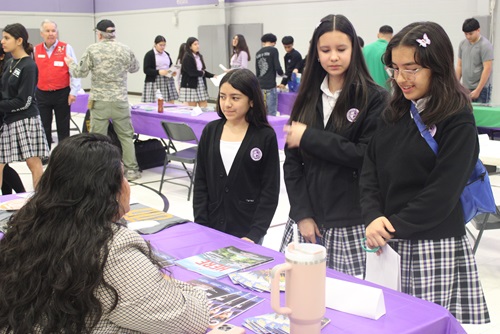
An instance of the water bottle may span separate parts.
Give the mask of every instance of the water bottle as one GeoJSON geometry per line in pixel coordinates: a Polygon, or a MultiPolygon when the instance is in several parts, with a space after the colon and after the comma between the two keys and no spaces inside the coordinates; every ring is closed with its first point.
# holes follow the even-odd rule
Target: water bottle
{"type": "Polygon", "coordinates": [[[164,101],[160,89],[157,89],[156,93],[156,97],[158,105],[157,110],[158,108],[158,113],[163,113],[164,109],[163,102],[164,101]]]}

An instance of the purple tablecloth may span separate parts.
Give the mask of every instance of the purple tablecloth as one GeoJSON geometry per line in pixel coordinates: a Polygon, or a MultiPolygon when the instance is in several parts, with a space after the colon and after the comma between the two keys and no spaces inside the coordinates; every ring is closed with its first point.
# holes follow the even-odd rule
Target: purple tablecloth
{"type": "Polygon", "coordinates": [[[297,96],[297,93],[289,92],[280,92],[278,95],[278,111],[279,111],[281,115],[290,115],[293,107],[293,105],[297,96]]]}
{"type": "Polygon", "coordinates": [[[86,93],[84,94],[80,94],[76,96],[76,101],[72,104],[71,105],[71,109],[70,107],[71,112],[81,113],[85,114],[88,108],[88,103],[89,95],[90,94],[86,93]]]}
{"type": "MultiPolygon", "coordinates": [[[[368,333],[373,334],[402,333],[434,333],[466,333],[459,323],[447,310],[440,306],[390,289],[383,288],[386,307],[386,314],[377,320],[373,320],[329,309],[326,309],[326,317],[331,319],[331,323],[324,328],[322,333],[368,333]]],[[[246,250],[273,257],[274,261],[255,268],[269,268],[284,262],[283,254],[261,246],[252,244],[221,232],[192,223],[187,223],[174,226],[153,235],[144,236],[145,240],[150,240],[152,245],[165,252],[178,258],[183,258],[230,245],[246,250]]],[[[266,300],[228,322],[240,326],[246,318],[272,312],[270,305],[270,294],[253,292],[266,300]]],[[[168,268],[175,278],[185,281],[200,278],[199,274],[175,266],[168,268]]],[[[376,286],[372,284],[338,272],[328,269],[327,276],[367,285],[376,286]]],[[[232,284],[228,277],[220,280],[227,284],[232,284]]],[[[284,306],[284,292],[280,301],[284,306]]]]}
{"type": "MultiPolygon", "coordinates": [[[[325,316],[332,321],[322,331],[322,333],[359,333],[382,334],[392,333],[405,334],[425,334],[466,333],[457,320],[444,307],[393,290],[381,287],[384,293],[386,314],[377,320],[369,319],[333,310],[327,308],[325,316]]],[[[194,223],[186,223],[171,227],[153,235],[144,235],[144,239],[149,240],[153,246],[167,253],[180,259],[208,251],[231,245],[242,249],[273,257],[274,261],[254,268],[262,269],[270,268],[285,261],[283,254],[267,248],[244,241],[240,239],[194,223]]],[[[270,294],[251,291],[266,300],[231,320],[229,323],[241,326],[246,318],[272,312],[270,305],[270,294]]],[[[199,278],[200,275],[177,266],[173,266],[168,268],[172,276],[183,281],[187,281],[199,278]]],[[[327,268],[327,276],[352,282],[372,286],[376,285],[332,270],[327,268]]],[[[0,196],[0,203],[9,200],[17,198],[17,195],[0,196]]],[[[231,281],[226,277],[220,280],[225,283],[232,285],[231,281]]],[[[284,293],[281,293],[281,304],[285,306],[284,293]]],[[[240,285],[235,287],[245,290],[240,285]]],[[[0,238],[4,235],[0,234],[0,238]]]]}
{"type": "MultiPolygon", "coordinates": [[[[161,121],[183,122],[188,124],[193,130],[196,135],[199,139],[205,126],[210,122],[219,118],[216,112],[205,112],[197,116],[191,116],[189,108],[181,106],[169,105],[165,104],[164,113],[158,113],[155,104],[140,104],[133,107],[131,111],[132,124],[136,133],[161,138],[166,138],[166,135],[161,125],[161,121]]],[[[283,127],[288,122],[288,117],[284,117],[268,116],[268,121],[276,132],[279,149],[283,149],[285,142],[285,135],[283,131],[283,127]]]]}

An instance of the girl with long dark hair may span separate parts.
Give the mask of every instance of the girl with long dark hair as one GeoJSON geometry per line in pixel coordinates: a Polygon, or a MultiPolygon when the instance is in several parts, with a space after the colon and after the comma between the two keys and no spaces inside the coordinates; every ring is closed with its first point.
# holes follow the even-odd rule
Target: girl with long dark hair
{"type": "Polygon", "coordinates": [[[292,110],[290,123],[286,128],[287,137],[285,151],[284,176],[290,203],[290,218],[286,226],[281,249],[283,250],[292,239],[293,224],[297,224],[302,242],[320,243],[327,248],[327,266],[350,275],[363,275],[365,266],[365,252],[361,246],[361,240],[364,236],[364,227],[359,200],[358,180],[366,147],[375,130],[381,113],[387,105],[388,93],[371,79],[364,60],[355,30],[350,21],[344,15],[328,15],[320,21],[313,33],[307,57],[308,61],[307,69],[302,78],[297,98],[292,110]]]}
{"type": "Polygon", "coordinates": [[[233,53],[231,57],[230,64],[230,68],[233,69],[248,68],[248,62],[251,58],[249,50],[244,36],[240,34],[236,34],[233,38],[232,43],[233,49],[233,53]]]}
{"type": "Polygon", "coordinates": [[[241,238],[248,241],[261,244],[274,215],[278,203],[279,189],[279,158],[276,134],[268,122],[263,97],[256,76],[248,69],[230,70],[221,80],[217,105],[217,112],[221,119],[211,122],[204,128],[199,145],[193,198],[194,216],[196,222],[241,238]]]}

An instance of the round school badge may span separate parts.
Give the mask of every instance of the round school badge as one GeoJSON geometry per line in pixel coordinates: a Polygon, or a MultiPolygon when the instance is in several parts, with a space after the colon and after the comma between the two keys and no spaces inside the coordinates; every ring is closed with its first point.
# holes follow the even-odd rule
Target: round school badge
{"type": "Polygon", "coordinates": [[[262,151],[258,148],[253,148],[250,153],[252,160],[256,161],[260,161],[262,158],[262,151]]]}
{"type": "Polygon", "coordinates": [[[348,110],[346,114],[347,120],[352,123],[355,122],[356,119],[359,113],[359,110],[355,108],[352,108],[348,110]]]}
{"type": "Polygon", "coordinates": [[[430,125],[428,129],[432,137],[434,137],[437,131],[437,129],[436,125],[432,124],[433,125],[430,125]]]}

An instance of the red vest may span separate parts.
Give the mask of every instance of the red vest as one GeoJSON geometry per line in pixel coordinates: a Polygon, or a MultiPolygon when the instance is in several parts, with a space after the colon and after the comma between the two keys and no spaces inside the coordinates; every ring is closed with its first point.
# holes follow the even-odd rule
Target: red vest
{"type": "Polygon", "coordinates": [[[67,44],[63,42],[59,41],[58,42],[50,57],[48,56],[43,43],[40,44],[35,47],[35,61],[38,67],[39,74],[38,77],[38,89],[45,91],[57,90],[68,87],[70,84],[70,79],[69,70],[64,60],[66,53],[67,44]]]}

